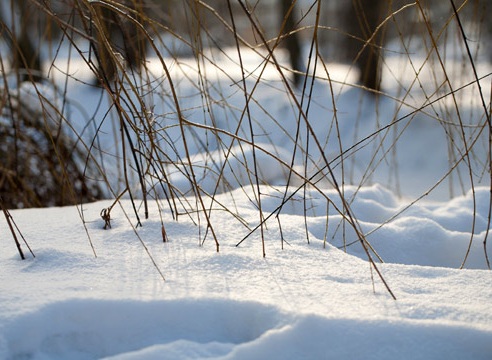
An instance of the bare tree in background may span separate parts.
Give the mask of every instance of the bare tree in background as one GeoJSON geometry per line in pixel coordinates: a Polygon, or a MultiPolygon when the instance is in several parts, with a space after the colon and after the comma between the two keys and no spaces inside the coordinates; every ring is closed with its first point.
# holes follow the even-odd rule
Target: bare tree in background
{"type": "Polygon", "coordinates": [[[18,0],[6,2],[0,6],[0,21],[3,27],[2,35],[6,40],[12,51],[10,61],[15,73],[19,75],[21,81],[31,78],[36,81],[42,78],[42,69],[41,58],[39,49],[34,42],[35,36],[39,34],[41,25],[40,19],[34,8],[30,2],[25,0],[18,0]]]}
{"type": "Polygon", "coordinates": [[[139,72],[142,64],[145,61],[147,49],[147,40],[143,30],[139,27],[142,25],[141,15],[144,14],[144,5],[142,0],[133,0],[122,3],[120,8],[103,4],[94,3],[93,7],[98,18],[100,20],[98,29],[89,29],[94,31],[96,41],[93,45],[99,64],[100,69],[99,74],[101,80],[113,80],[116,76],[118,68],[116,61],[120,58],[126,63],[131,70],[139,72]]]}
{"type": "Polygon", "coordinates": [[[291,67],[294,71],[293,76],[295,86],[300,86],[304,78],[302,74],[304,68],[302,58],[302,50],[299,38],[298,33],[294,32],[298,23],[296,15],[295,3],[290,0],[280,0],[282,9],[281,14],[283,15],[280,26],[284,25],[283,34],[287,35],[284,40],[283,40],[289,55],[289,59],[291,67]]]}
{"type": "Polygon", "coordinates": [[[353,45],[352,51],[354,55],[355,63],[360,68],[360,83],[367,88],[375,91],[379,91],[381,87],[381,72],[382,56],[381,51],[383,43],[384,32],[382,28],[375,32],[382,20],[384,20],[387,8],[387,1],[383,0],[352,0],[350,11],[347,12],[345,21],[350,31],[359,39],[350,41],[353,45]]]}

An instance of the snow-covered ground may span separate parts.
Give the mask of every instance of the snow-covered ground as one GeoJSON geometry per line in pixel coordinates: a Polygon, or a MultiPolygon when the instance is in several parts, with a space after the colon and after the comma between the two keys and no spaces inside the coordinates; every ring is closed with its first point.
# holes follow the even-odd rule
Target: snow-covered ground
{"type": "MultiPolygon", "coordinates": [[[[34,259],[22,243],[27,260],[21,261],[4,218],[0,219],[0,359],[8,359],[318,359],[490,359],[492,355],[492,274],[487,270],[483,243],[488,225],[489,191],[487,176],[479,174],[487,146],[476,130],[483,121],[478,100],[469,94],[461,96],[463,119],[475,125],[466,128],[469,143],[480,138],[472,154],[475,190],[470,190],[466,166],[462,165],[436,189],[416,203],[454,164],[450,154],[458,158],[462,152],[453,106],[440,102],[411,117],[412,108],[427,105],[425,97],[436,98],[412,82],[416,74],[398,64],[399,59],[387,58],[387,69],[401,70],[400,85],[418,88],[420,92],[409,92],[404,106],[386,96],[377,105],[360,91],[335,82],[346,79],[348,67],[331,66],[336,108],[335,112],[327,81],[316,82],[309,112],[310,125],[324,145],[323,151],[309,144],[308,176],[317,171],[322,153],[329,158],[342,187],[359,230],[366,234],[377,269],[372,268],[354,230],[334,208],[344,208],[338,192],[327,181],[295,194],[276,219],[274,215],[264,224],[264,257],[260,230],[250,233],[260,221],[254,190],[243,163],[252,169],[252,149],[243,145],[237,157],[229,157],[225,177],[234,190],[216,195],[210,217],[220,248],[219,253],[203,214],[182,215],[175,222],[166,202],[149,201],[149,219],[142,219],[142,227],[137,227],[130,200],[126,199],[112,209],[111,229],[104,230],[100,212],[113,203],[113,199],[75,207],[15,210],[10,213],[35,255],[34,259]],[[397,119],[398,123],[362,142],[340,164],[337,154],[397,119]],[[470,244],[470,252],[463,270],[459,270],[470,244]],[[162,242],[162,223],[169,241],[162,242]],[[449,134],[457,137],[450,149],[449,134]],[[397,300],[393,299],[377,270],[397,300]],[[441,109],[447,116],[435,115],[441,109]]],[[[261,186],[261,207],[265,216],[276,210],[285,192],[292,194],[300,183],[297,178],[285,189],[286,167],[271,157],[272,153],[288,165],[292,155],[297,119],[285,90],[272,67],[256,90],[251,112],[256,134],[261,177],[270,185],[261,186]]],[[[182,68],[171,66],[188,120],[209,126],[204,114],[214,113],[215,125],[234,133],[245,98],[232,83],[240,79],[240,71],[216,81],[207,68],[213,107],[206,113],[199,89],[188,86],[180,70],[194,68],[183,59],[182,68]]],[[[66,96],[80,106],[69,107],[75,126],[85,127],[76,120],[94,114],[94,129],[107,109],[98,106],[101,92],[70,79],[66,96]]],[[[198,169],[215,169],[210,163],[220,162],[225,153],[219,138],[198,130],[188,147],[198,169]]],[[[146,99],[168,140],[174,141],[180,137],[171,103],[156,93],[146,99]]],[[[102,150],[114,152],[113,123],[104,121],[100,133],[102,150]]],[[[203,191],[214,191],[214,171],[207,172],[200,181],[203,191]]],[[[170,179],[183,193],[188,191],[189,182],[177,172],[170,179]]],[[[479,67],[485,83],[490,83],[490,63],[479,67]]],[[[82,66],[72,64],[67,73],[83,77],[82,66]]],[[[298,143],[305,147],[306,128],[301,128],[298,143]]],[[[183,157],[180,141],[169,151],[183,157]]],[[[429,84],[436,80],[436,73],[422,74],[429,84]]],[[[301,166],[304,156],[300,151],[295,166],[301,166]]],[[[92,125],[83,130],[89,138],[92,125]]],[[[473,79],[460,77],[461,84],[473,79]]],[[[188,197],[188,204],[195,204],[195,199],[188,197]]],[[[59,76],[53,68],[51,76],[59,76]]],[[[187,76],[196,76],[194,69],[187,76]]]]}
{"type": "MultiPolygon", "coordinates": [[[[223,211],[214,211],[212,216],[220,245],[219,254],[211,237],[200,247],[197,226],[185,217],[174,223],[168,211],[162,212],[169,242],[162,243],[159,209],[152,204],[149,218],[135,231],[127,217],[134,221],[128,199],[113,210],[112,229],[105,231],[98,212],[112,202],[103,201],[83,206],[83,215],[97,258],[93,256],[79,213],[74,207],[24,210],[11,212],[37,257],[21,261],[2,221],[1,232],[0,357],[7,359],[189,359],[202,358],[225,359],[321,359],[325,358],[406,359],[489,359],[492,352],[492,276],[489,270],[458,270],[470,237],[466,222],[472,214],[469,195],[453,202],[414,207],[410,213],[376,231],[368,240],[387,262],[377,265],[397,299],[393,300],[375,273],[373,289],[370,266],[357,249],[348,248],[348,254],[323,241],[327,216],[311,216],[307,220],[311,244],[306,242],[302,204],[298,198],[281,218],[284,250],[276,221],[270,221],[265,235],[266,257],[262,257],[261,239],[257,234],[236,245],[249,232],[223,211]]],[[[401,205],[392,194],[378,185],[364,188],[352,205],[365,230],[375,228],[401,205]]],[[[237,210],[249,224],[256,224],[258,217],[257,210],[239,190],[235,195],[237,210]]],[[[481,243],[484,233],[481,221],[468,268],[484,268],[484,261],[481,243]]],[[[277,206],[277,193],[265,187],[265,208],[277,206]]],[[[329,239],[336,230],[341,216],[332,215],[329,221],[329,239]]],[[[217,200],[228,203],[224,193],[217,200]]],[[[340,241],[341,229],[333,236],[340,241]]],[[[484,210],[481,206],[478,212],[482,220],[484,210]]]]}

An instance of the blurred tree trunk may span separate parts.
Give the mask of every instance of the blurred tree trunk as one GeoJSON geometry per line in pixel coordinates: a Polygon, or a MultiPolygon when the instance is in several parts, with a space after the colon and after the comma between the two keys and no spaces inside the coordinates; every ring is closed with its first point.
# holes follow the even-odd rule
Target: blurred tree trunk
{"type": "Polygon", "coordinates": [[[304,72],[304,67],[302,61],[302,51],[298,33],[290,33],[295,30],[298,22],[296,15],[294,4],[292,0],[280,0],[283,17],[280,26],[285,21],[285,25],[283,33],[287,35],[285,39],[283,40],[286,48],[289,54],[289,58],[291,67],[294,71],[293,75],[295,86],[301,86],[304,76],[300,73],[304,72]]]}
{"type": "Polygon", "coordinates": [[[379,91],[381,87],[381,75],[382,53],[381,48],[383,44],[383,30],[379,29],[378,33],[374,35],[375,30],[385,17],[385,0],[352,0],[352,10],[347,13],[348,17],[346,20],[347,25],[352,28],[350,32],[361,40],[353,40],[356,42],[354,56],[360,55],[354,60],[360,71],[360,83],[364,86],[375,91],[379,91]]]}
{"type": "Polygon", "coordinates": [[[27,80],[31,74],[33,80],[38,82],[42,77],[42,64],[39,50],[33,41],[34,35],[37,35],[39,22],[39,18],[27,0],[19,0],[15,1],[10,1],[10,14],[4,14],[5,7],[0,7],[0,21],[10,30],[6,38],[12,49],[11,65],[15,73],[19,75],[21,81],[27,80]]]}
{"type": "Polygon", "coordinates": [[[96,52],[99,64],[100,79],[115,80],[118,68],[116,62],[120,56],[124,60],[130,69],[139,72],[142,65],[145,60],[147,49],[147,39],[144,33],[134,21],[138,22],[143,25],[144,13],[144,6],[142,0],[132,0],[121,3],[134,11],[128,12],[122,7],[124,15],[109,7],[95,3],[95,12],[101,21],[101,26],[96,36],[97,42],[95,45],[96,52]]]}
{"type": "Polygon", "coordinates": [[[114,52],[110,46],[111,33],[115,31],[112,29],[114,26],[115,18],[112,10],[100,5],[96,3],[94,6],[96,16],[100,21],[100,28],[96,30],[96,34],[94,37],[97,41],[93,44],[98,64],[98,75],[99,80],[107,82],[114,80],[116,78],[117,68],[114,52]]]}
{"type": "Polygon", "coordinates": [[[19,37],[14,42],[14,48],[15,48],[12,65],[18,75],[19,74],[22,81],[28,80],[32,78],[33,81],[38,81],[42,79],[42,68],[40,55],[39,53],[29,38],[28,31],[22,29],[19,37]]]}

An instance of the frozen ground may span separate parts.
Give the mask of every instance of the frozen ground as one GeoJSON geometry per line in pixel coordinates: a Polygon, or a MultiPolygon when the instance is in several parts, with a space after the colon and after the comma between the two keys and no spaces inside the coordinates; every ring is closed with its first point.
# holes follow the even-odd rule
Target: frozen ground
{"type": "MultiPolygon", "coordinates": [[[[372,287],[370,265],[354,246],[346,253],[323,241],[327,216],[309,216],[310,245],[306,241],[303,210],[299,202],[293,202],[281,220],[286,243],[283,250],[276,221],[270,221],[266,233],[266,258],[262,257],[261,240],[257,234],[234,246],[249,231],[223,211],[213,211],[221,250],[215,253],[215,245],[210,237],[200,248],[196,225],[185,217],[174,223],[166,210],[163,214],[169,242],[163,244],[158,209],[152,205],[149,218],[135,231],[125,216],[134,221],[129,201],[123,202],[123,208],[114,208],[112,229],[105,231],[98,212],[111,204],[105,201],[82,206],[87,228],[98,258],[94,257],[76,207],[12,211],[13,216],[37,257],[20,260],[3,220],[1,228],[0,357],[8,359],[81,359],[111,358],[120,359],[298,359],[302,358],[433,359],[489,359],[492,352],[492,276],[486,269],[481,245],[484,221],[480,223],[467,270],[457,270],[470,238],[467,222],[471,218],[470,196],[446,203],[414,207],[410,213],[376,231],[368,240],[387,262],[378,266],[397,299],[393,300],[375,273],[372,287]],[[150,260],[150,254],[165,278],[165,282],[150,260]]],[[[394,195],[379,186],[365,187],[352,205],[364,229],[374,228],[399,209],[400,203],[394,195]]],[[[236,195],[238,210],[249,224],[257,223],[257,211],[239,191],[236,195]]],[[[341,229],[334,233],[341,217],[331,215],[328,239],[341,240],[341,229]]],[[[265,208],[274,207],[277,201],[274,190],[265,188],[265,208]]],[[[228,197],[221,194],[220,201],[227,202],[228,197]]],[[[483,218],[483,207],[479,208],[479,219],[483,218]]]]}

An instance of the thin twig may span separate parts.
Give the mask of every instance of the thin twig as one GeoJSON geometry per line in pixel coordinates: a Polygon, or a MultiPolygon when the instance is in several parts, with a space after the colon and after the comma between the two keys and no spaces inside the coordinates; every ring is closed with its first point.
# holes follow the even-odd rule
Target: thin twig
{"type": "Polygon", "coordinates": [[[103,208],[100,213],[101,218],[105,221],[104,227],[102,228],[106,229],[110,229],[111,227],[111,212],[112,208],[116,205],[124,194],[128,189],[128,187],[121,192],[109,208],[103,208]]]}
{"type": "Polygon", "coordinates": [[[3,206],[3,202],[1,198],[0,199],[0,207],[1,207],[12,235],[14,239],[17,248],[20,256],[22,260],[26,260],[20,244],[11,221],[11,216],[8,210],[3,206]]]}

